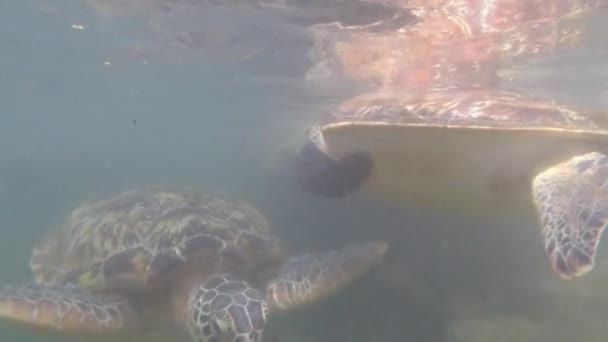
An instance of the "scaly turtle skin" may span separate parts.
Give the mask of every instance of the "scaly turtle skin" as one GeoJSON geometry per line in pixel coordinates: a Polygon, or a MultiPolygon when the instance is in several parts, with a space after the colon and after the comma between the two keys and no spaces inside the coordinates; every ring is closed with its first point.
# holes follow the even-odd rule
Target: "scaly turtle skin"
{"type": "MultiPolygon", "coordinates": [[[[434,1],[439,4],[434,8],[422,8],[419,22],[395,32],[378,34],[354,29],[341,29],[333,58],[354,79],[375,78],[379,82],[375,89],[342,102],[322,125],[313,129],[301,152],[297,169],[299,183],[310,192],[332,199],[347,196],[362,186],[395,202],[442,213],[487,215],[493,211],[521,214],[523,210],[535,207],[541,224],[545,250],[553,270],[566,280],[582,275],[593,269],[598,243],[608,220],[608,160],[608,126],[601,115],[585,114],[539,98],[499,88],[491,76],[500,61],[532,55],[569,39],[569,33],[560,31],[561,20],[608,5],[606,1],[541,0],[537,1],[503,0],[484,2],[473,0],[434,1]],[[481,75],[471,71],[478,67],[484,69],[481,75]],[[367,39],[372,36],[378,38],[377,43],[367,39]]],[[[400,1],[415,4],[419,1],[400,1]]]]}
{"type": "Polygon", "coordinates": [[[323,297],[344,286],[381,260],[387,248],[385,242],[375,242],[328,252],[288,258],[282,243],[270,235],[268,223],[258,211],[246,203],[229,201],[216,194],[173,191],[138,190],[125,192],[75,209],[62,227],[34,249],[31,262],[35,285],[6,286],[0,290],[0,317],[5,320],[60,333],[92,334],[113,333],[143,334],[146,329],[172,328],[186,330],[196,342],[252,342],[265,341],[264,326],[270,314],[295,307],[323,297]]]}

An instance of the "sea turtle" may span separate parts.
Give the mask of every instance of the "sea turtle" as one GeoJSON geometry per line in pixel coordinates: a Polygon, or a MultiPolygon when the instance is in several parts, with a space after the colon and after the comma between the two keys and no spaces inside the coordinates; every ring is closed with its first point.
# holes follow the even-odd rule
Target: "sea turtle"
{"type": "Polygon", "coordinates": [[[120,193],[76,208],[61,227],[34,249],[31,260],[35,284],[5,286],[0,291],[0,317],[5,320],[66,334],[126,333],[133,337],[168,322],[174,328],[187,333],[197,342],[249,342],[268,341],[264,333],[265,324],[270,314],[299,306],[329,294],[350,282],[381,260],[387,249],[386,242],[372,242],[328,252],[287,257],[283,243],[271,235],[266,219],[249,204],[224,198],[215,193],[178,190],[139,189],[120,193]]]}
{"type": "Polygon", "coordinates": [[[526,1],[512,0],[492,1],[492,6],[481,7],[477,0],[449,0],[444,2],[459,9],[427,11],[415,25],[393,33],[383,33],[377,38],[398,37],[391,50],[386,42],[376,51],[370,44],[376,33],[342,30],[341,42],[370,42],[352,47],[347,53],[343,45],[334,55],[338,64],[353,77],[379,78],[378,87],[342,102],[322,124],[310,130],[309,138],[300,152],[297,165],[298,182],[310,192],[326,197],[342,198],[364,186],[396,202],[445,214],[465,214],[486,215],[499,212],[520,214],[535,207],[541,223],[545,251],[555,272],[566,280],[583,275],[593,268],[598,244],[603,230],[608,223],[608,157],[601,153],[608,153],[608,124],[602,115],[580,112],[534,96],[526,95],[498,86],[494,80],[482,78],[457,66],[468,65],[474,70],[479,55],[486,65],[500,59],[534,54],[547,44],[557,44],[566,39],[557,28],[553,41],[541,33],[559,27],[557,19],[608,5],[607,1],[526,1]],[[406,75],[419,71],[426,75],[421,82],[397,80],[403,69],[406,75]],[[423,41],[428,49],[418,49],[416,43],[423,41]],[[447,26],[449,30],[434,30],[447,26]],[[356,54],[363,50],[364,58],[356,54]]]}

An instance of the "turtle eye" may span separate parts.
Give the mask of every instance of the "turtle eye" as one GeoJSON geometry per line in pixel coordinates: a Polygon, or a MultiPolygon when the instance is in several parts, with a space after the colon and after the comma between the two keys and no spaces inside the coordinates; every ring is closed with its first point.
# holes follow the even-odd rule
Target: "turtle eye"
{"type": "Polygon", "coordinates": [[[225,334],[227,329],[222,329],[220,322],[218,322],[217,318],[212,318],[208,317],[206,324],[202,325],[201,327],[196,329],[193,333],[193,337],[196,342],[226,342],[231,340],[231,338],[227,338],[225,334]]]}
{"type": "MultiPolygon", "coordinates": [[[[234,323],[230,317],[230,316],[221,314],[217,315],[212,313],[211,317],[209,319],[209,324],[211,332],[211,336],[206,342],[231,342],[235,341],[240,342],[242,341],[237,338],[236,334],[234,323]]],[[[248,342],[246,339],[242,342],[248,342]]]]}
{"type": "Polygon", "coordinates": [[[211,319],[210,325],[213,333],[215,335],[220,335],[221,333],[221,329],[216,319],[211,319]]]}

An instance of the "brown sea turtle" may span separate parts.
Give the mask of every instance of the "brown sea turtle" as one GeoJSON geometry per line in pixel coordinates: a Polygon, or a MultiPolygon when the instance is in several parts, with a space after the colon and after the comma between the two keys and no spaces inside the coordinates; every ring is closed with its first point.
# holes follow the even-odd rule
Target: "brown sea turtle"
{"type": "Polygon", "coordinates": [[[534,208],[540,218],[545,251],[555,272],[567,279],[582,275],[592,269],[601,235],[608,222],[608,156],[608,127],[605,116],[581,112],[543,99],[502,88],[492,75],[504,60],[532,55],[570,40],[576,27],[571,21],[564,32],[560,20],[570,20],[575,15],[606,7],[607,1],[524,0],[500,0],[488,2],[473,0],[436,1],[438,7],[425,9],[422,1],[404,1],[422,6],[420,18],[415,24],[393,32],[377,33],[333,26],[323,37],[335,40],[330,46],[332,61],[353,79],[368,81],[366,86],[378,81],[375,87],[340,104],[322,124],[312,130],[308,141],[301,151],[297,169],[300,184],[310,192],[326,197],[344,197],[365,185],[368,190],[410,207],[435,210],[434,213],[488,215],[499,211],[518,215],[534,208]]]}
{"type": "Polygon", "coordinates": [[[270,234],[268,223],[258,211],[246,203],[228,200],[216,194],[207,192],[134,190],[81,206],[73,211],[61,228],[34,249],[30,263],[36,284],[4,287],[0,291],[0,317],[5,320],[66,334],[83,334],[124,333],[134,336],[162,328],[174,328],[189,333],[195,342],[250,342],[267,341],[263,330],[269,315],[307,303],[329,294],[350,282],[381,260],[387,248],[385,242],[372,242],[328,252],[287,257],[282,242],[270,234]]]}

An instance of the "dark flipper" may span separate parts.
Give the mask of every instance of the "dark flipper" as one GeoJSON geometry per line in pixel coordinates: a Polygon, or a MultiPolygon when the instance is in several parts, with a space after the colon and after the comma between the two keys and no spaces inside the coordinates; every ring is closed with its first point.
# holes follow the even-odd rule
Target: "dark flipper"
{"type": "Polygon", "coordinates": [[[295,170],[299,185],[303,188],[312,193],[328,198],[337,198],[344,197],[356,191],[369,179],[373,165],[371,157],[367,154],[362,152],[354,152],[338,159],[333,158],[326,153],[326,149],[320,129],[316,128],[311,131],[309,140],[301,150],[295,165],[295,170]]]}
{"type": "Polygon", "coordinates": [[[599,242],[602,234],[608,223],[608,157],[597,152],[593,152],[588,154],[575,157],[565,162],[552,167],[538,175],[533,182],[533,197],[541,221],[546,253],[550,260],[553,270],[562,277],[568,279],[583,275],[593,268],[599,242]]]}
{"type": "Polygon", "coordinates": [[[380,263],[388,248],[388,244],[384,242],[372,242],[362,245],[352,246],[329,252],[304,255],[290,258],[282,268],[277,278],[271,281],[267,288],[267,300],[271,309],[290,309],[322,298],[345,286],[369,270],[372,265],[380,263]]]}
{"type": "Polygon", "coordinates": [[[110,295],[96,295],[76,288],[62,287],[46,287],[34,285],[24,286],[5,286],[0,289],[0,319],[11,322],[23,324],[28,327],[68,334],[87,333],[103,333],[122,332],[134,328],[138,325],[138,318],[130,304],[124,298],[110,295]]]}

